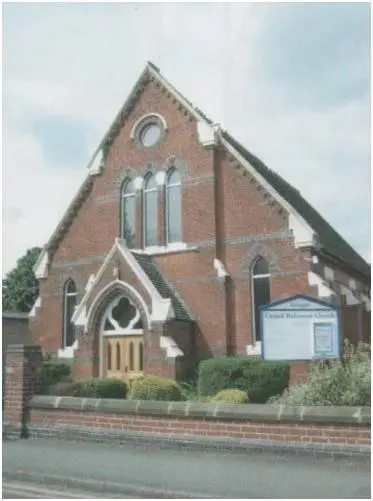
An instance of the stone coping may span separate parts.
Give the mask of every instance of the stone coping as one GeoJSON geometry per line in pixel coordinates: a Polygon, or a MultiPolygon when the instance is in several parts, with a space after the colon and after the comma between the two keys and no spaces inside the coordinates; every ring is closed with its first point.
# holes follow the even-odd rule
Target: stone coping
{"type": "Polygon", "coordinates": [[[45,395],[39,395],[33,397],[30,403],[31,408],[80,411],[93,411],[106,413],[129,414],[143,416],[189,418],[212,420],[275,422],[316,423],[371,426],[371,407],[322,406],[309,407],[303,406],[293,406],[266,404],[234,404],[187,402],[137,401],[114,399],[103,399],[68,397],[60,397],[45,395]]]}
{"type": "Polygon", "coordinates": [[[9,344],[6,349],[6,353],[19,353],[32,350],[33,351],[40,351],[40,347],[36,344],[29,343],[27,344],[9,344]]]}

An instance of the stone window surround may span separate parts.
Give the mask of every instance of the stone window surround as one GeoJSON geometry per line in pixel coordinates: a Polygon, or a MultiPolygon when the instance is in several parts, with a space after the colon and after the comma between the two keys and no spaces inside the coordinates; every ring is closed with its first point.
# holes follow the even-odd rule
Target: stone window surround
{"type": "Polygon", "coordinates": [[[257,339],[259,334],[256,332],[255,317],[255,310],[256,308],[254,296],[255,279],[262,278],[267,278],[269,282],[269,289],[271,289],[271,279],[270,266],[267,260],[262,256],[259,253],[252,261],[250,269],[250,279],[251,311],[252,337],[252,344],[247,345],[246,348],[247,355],[261,355],[261,339],[257,339]],[[253,274],[255,273],[254,269],[255,265],[261,258],[267,263],[268,267],[268,273],[262,274],[253,274]]]}
{"type": "Polygon", "coordinates": [[[268,274],[262,276],[263,278],[268,276],[271,288],[271,278],[272,274],[280,271],[281,270],[279,258],[276,252],[268,245],[261,242],[255,242],[246,250],[241,266],[241,276],[248,276],[250,279],[250,291],[251,297],[250,306],[252,314],[252,329],[253,337],[252,344],[246,345],[246,354],[250,356],[261,356],[261,340],[256,340],[255,325],[255,313],[253,294],[253,276],[252,274],[255,264],[259,258],[265,259],[268,265],[268,274]]]}
{"type": "Polygon", "coordinates": [[[62,310],[63,308],[62,317],[62,348],[58,349],[58,358],[72,358],[74,351],[77,347],[76,332],[75,334],[75,338],[72,345],[67,346],[66,342],[67,334],[67,321],[68,323],[67,314],[67,303],[70,297],[74,297],[76,299],[78,295],[77,287],[75,282],[72,278],[68,278],[64,283],[63,288],[63,293],[62,310]],[[73,292],[68,290],[70,284],[72,284],[74,288],[73,292]]]}
{"type": "Polygon", "coordinates": [[[163,116],[156,113],[147,113],[139,118],[135,123],[131,130],[130,137],[134,143],[137,149],[142,150],[149,150],[155,148],[161,144],[165,139],[167,135],[168,127],[166,121],[163,116]],[[141,140],[141,135],[144,129],[151,124],[156,124],[160,129],[160,136],[155,143],[149,146],[144,146],[141,140]]]}

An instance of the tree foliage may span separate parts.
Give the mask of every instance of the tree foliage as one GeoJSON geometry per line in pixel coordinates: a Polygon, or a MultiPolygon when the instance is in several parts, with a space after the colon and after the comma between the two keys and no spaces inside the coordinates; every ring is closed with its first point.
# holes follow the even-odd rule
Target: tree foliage
{"type": "Polygon", "coordinates": [[[19,259],[15,268],[10,271],[2,282],[3,289],[2,294],[2,305],[3,311],[20,312],[29,312],[32,308],[38,296],[38,283],[33,272],[33,268],[40,254],[42,249],[37,246],[27,250],[26,254],[19,259]]]}

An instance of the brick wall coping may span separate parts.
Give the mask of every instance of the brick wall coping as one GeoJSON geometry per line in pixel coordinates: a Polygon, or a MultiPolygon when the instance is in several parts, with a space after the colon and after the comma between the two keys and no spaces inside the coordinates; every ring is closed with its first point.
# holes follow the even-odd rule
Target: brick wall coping
{"type": "Polygon", "coordinates": [[[40,349],[39,345],[29,343],[31,344],[9,344],[7,347],[6,352],[9,353],[18,353],[28,351],[39,351],[40,349]]]}
{"type": "Polygon", "coordinates": [[[343,424],[370,426],[371,422],[371,407],[321,406],[310,407],[302,406],[293,406],[262,404],[222,404],[191,402],[137,401],[114,399],[103,399],[68,397],[60,397],[44,395],[33,396],[30,404],[31,408],[79,411],[93,411],[107,413],[128,414],[171,417],[184,417],[211,420],[245,420],[279,422],[343,424]]]}

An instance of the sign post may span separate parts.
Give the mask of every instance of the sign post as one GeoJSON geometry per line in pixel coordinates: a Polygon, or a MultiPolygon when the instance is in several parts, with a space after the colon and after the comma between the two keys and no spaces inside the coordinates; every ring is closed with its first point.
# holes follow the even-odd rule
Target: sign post
{"type": "Polygon", "coordinates": [[[260,309],[261,321],[261,341],[262,356],[264,360],[290,361],[304,361],[339,358],[341,353],[340,317],[338,308],[328,303],[309,297],[301,295],[296,295],[283,300],[267,304],[260,309]]]}

